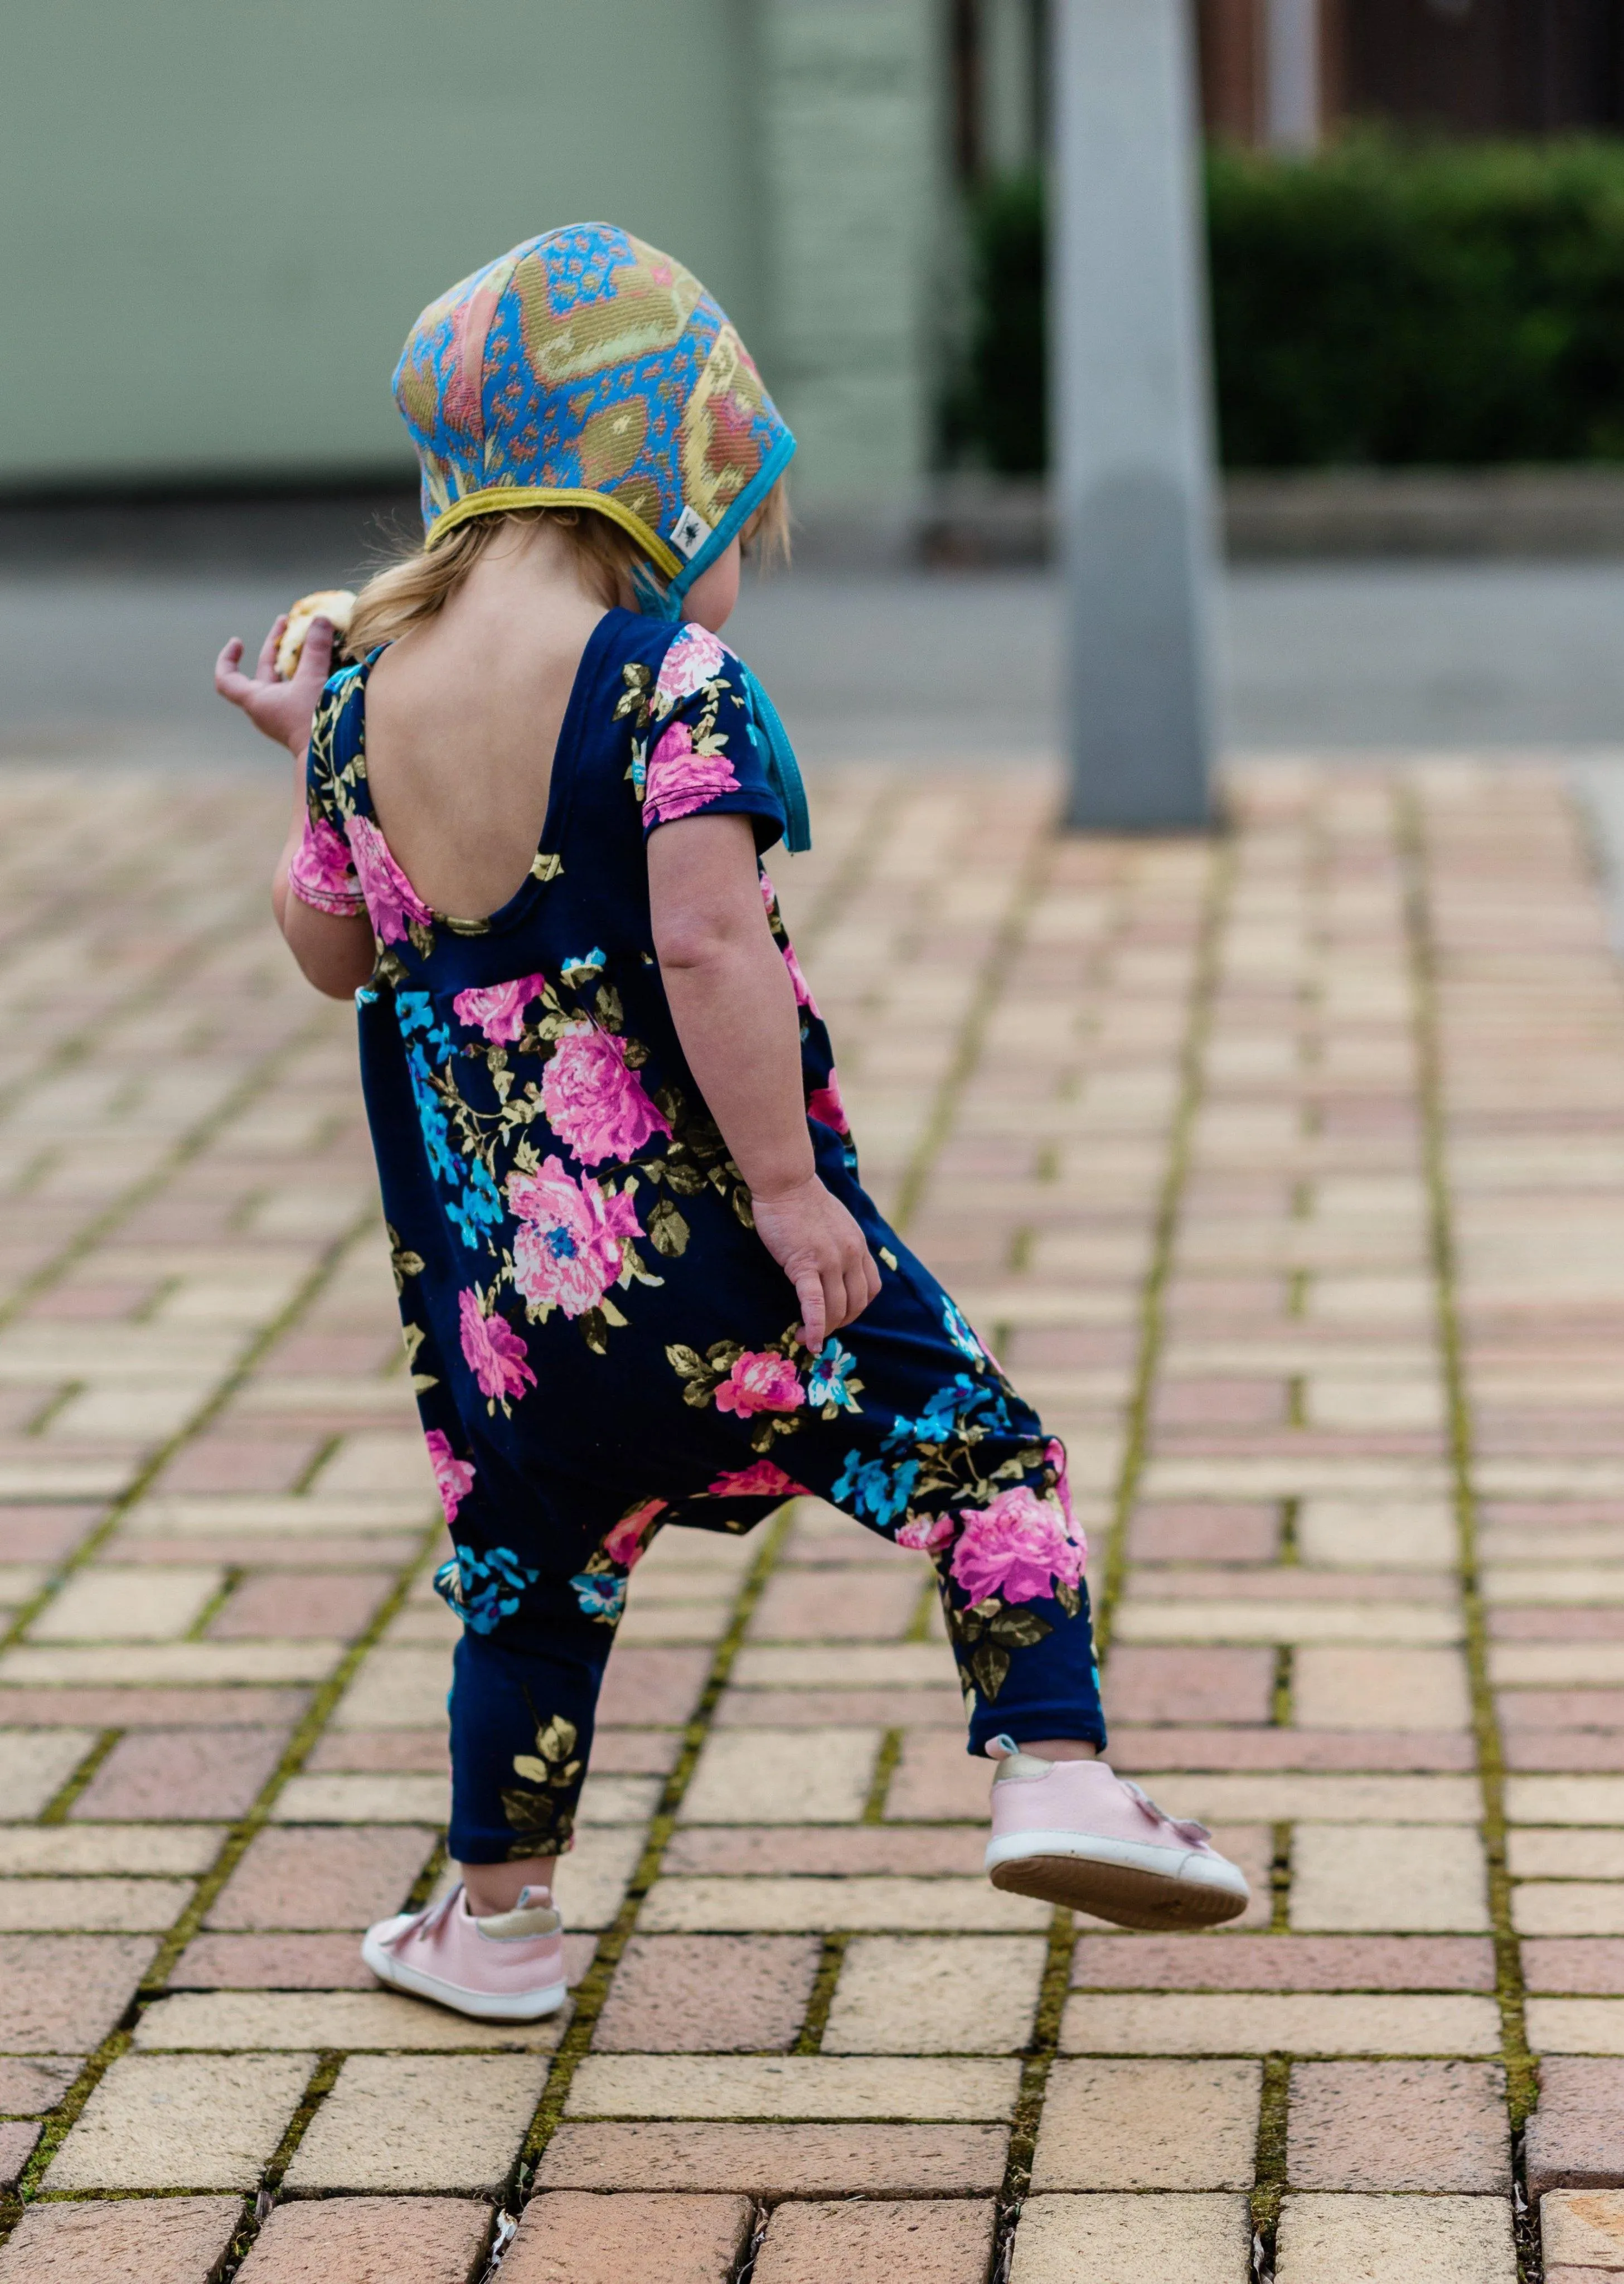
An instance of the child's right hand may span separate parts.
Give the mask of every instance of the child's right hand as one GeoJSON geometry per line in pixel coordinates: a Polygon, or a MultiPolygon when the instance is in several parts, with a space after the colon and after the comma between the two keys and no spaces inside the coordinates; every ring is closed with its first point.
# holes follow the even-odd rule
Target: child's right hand
{"type": "Polygon", "coordinates": [[[235,637],[223,647],[215,664],[215,683],[217,692],[245,712],[261,733],[286,747],[297,759],[304,754],[324,684],[331,672],[334,630],[332,621],[321,616],[312,620],[293,677],[284,682],[276,674],[277,649],[287,623],[286,613],[277,617],[265,640],[253,678],[239,670],[244,645],[235,637]]]}
{"type": "Polygon", "coordinates": [[[880,1274],[859,1225],[847,1209],[815,1176],[785,1192],[771,1196],[752,1193],[755,1227],[768,1250],[794,1286],[804,1318],[798,1336],[815,1355],[829,1335],[861,1315],[881,1291],[880,1274]]]}

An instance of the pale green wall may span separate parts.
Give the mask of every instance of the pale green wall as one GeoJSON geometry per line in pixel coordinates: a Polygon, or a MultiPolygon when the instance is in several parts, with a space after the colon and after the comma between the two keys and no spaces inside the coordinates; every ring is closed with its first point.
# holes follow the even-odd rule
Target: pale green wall
{"type": "Polygon", "coordinates": [[[285,470],[399,462],[403,441],[387,386],[402,340],[420,307],[457,278],[527,235],[571,219],[611,218],[682,254],[748,328],[760,313],[751,203],[743,189],[752,133],[747,0],[16,0],[8,11],[0,106],[0,306],[5,312],[0,467],[8,477],[285,470]]]}
{"type": "Polygon", "coordinates": [[[803,439],[802,497],[865,483],[905,487],[921,466],[928,430],[923,332],[931,231],[939,218],[937,107],[945,0],[11,0],[0,86],[0,291],[8,348],[0,369],[0,483],[356,473],[404,464],[388,382],[402,340],[420,307],[457,278],[525,235],[571,219],[611,218],[675,253],[703,277],[737,319],[803,439]]]}
{"type": "Polygon", "coordinates": [[[905,489],[929,465],[948,202],[945,12],[935,0],[763,0],[761,32],[764,184],[777,253],[766,282],[776,391],[801,442],[801,497],[828,498],[905,489]]]}

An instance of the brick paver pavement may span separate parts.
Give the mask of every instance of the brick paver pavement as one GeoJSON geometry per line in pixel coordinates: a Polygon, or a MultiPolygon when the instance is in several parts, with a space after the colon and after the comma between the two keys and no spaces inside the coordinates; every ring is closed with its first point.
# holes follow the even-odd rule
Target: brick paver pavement
{"type": "Polygon", "coordinates": [[[1214,847],[1058,840],[1043,780],[852,775],[824,788],[818,853],[787,871],[787,902],[834,1028],[871,1183],[1069,1442],[1093,1552],[1119,1764],[1215,1828],[1256,1886],[1245,1921],[1214,1936],[1132,1936],[992,1892],[979,1876],[982,1797],[925,1566],[806,1501],[744,1543],[669,1533],[636,1575],[576,1852],[560,1876],[577,1991],[571,2018],[511,2036],[375,1990],[355,1958],[355,1930],[438,1878],[449,1622],[427,1587],[437,1525],[401,1356],[344,1011],[308,994],[268,927],[262,875],[280,817],[257,785],[10,774],[0,782],[0,1595],[11,1614],[0,1677],[0,2135],[12,2280],[471,2284],[500,2243],[504,2284],[723,2284],[753,2257],[755,2283],[1141,2284],[1146,2280],[1503,2284],[1537,2273],[1540,2198],[1552,2284],[1624,2264],[1624,1010],[1578,825],[1553,775],[1448,766],[1384,774],[1271,769],[1238,780],[1236,833],[1214,847]]]}

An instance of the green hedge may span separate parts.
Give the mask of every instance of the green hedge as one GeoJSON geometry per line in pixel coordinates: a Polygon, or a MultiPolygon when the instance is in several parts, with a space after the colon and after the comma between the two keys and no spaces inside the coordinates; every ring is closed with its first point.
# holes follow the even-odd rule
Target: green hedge
{"type": "MultiPolygon", "coordinates": [[[[1624,460],[1624,142],[1594,140],[1409,147],[1363,135],[1306,160],[1219,150],[1207,161],[1214,342],[1222,455],[1231,467],[1624,460]]],[[[1038,184],[1011,180],[980,193],[971,214],[976,302],[971,360],[949,417],[957,450],[1004,473],[1033,473],[1043,465],[1043,220],[1038,184]]]]}

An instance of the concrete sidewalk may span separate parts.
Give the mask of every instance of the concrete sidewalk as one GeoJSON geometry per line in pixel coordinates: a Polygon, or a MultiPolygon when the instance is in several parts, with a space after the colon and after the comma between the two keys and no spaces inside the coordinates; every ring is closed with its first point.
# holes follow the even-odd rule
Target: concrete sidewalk
{"type": "Polygon", "coordinates": [[[828,772],[816,856],[780,866],[787,908],[834,1033],[868,1178],[1069,1444],[1093,1551],[1116,1760],[1173,1809],[1208,1819],[1255,1885],[1246,1920],[1210,1937],[1131,1936],[993,1893],[979,1874],[986,1767],[970,1761],[927,1568],[808,1501],[742,1543],[668,1534],[635,1576],[576,1853],[560,1876],[577,1993],[567,2021],[509,2036],[377,1991],[357,1961],[356,1931],[439,1877],[449,1624],[426,1583],[441,1531],[407,1388],[345,1011],[307,993],[264,918],[283,794],[245,778],[0,773],[0,1590],[13,1618],[0,1661],[0,2154],[9,2182],[3,2281],[472,2284],[519,2214],[501,2284],[726,2284],[754,2256],[753,2283],[1179,2284],[1516,2284],[1545,2233],[1546,2284],[1624,2270],[1624,1009],[1579,825],[1556,773],[1459,763],[1401,772],[1269,766],[1238,779],[1234,834],[1213,847],[1058,840],[1045,777],[828,772]]]}

